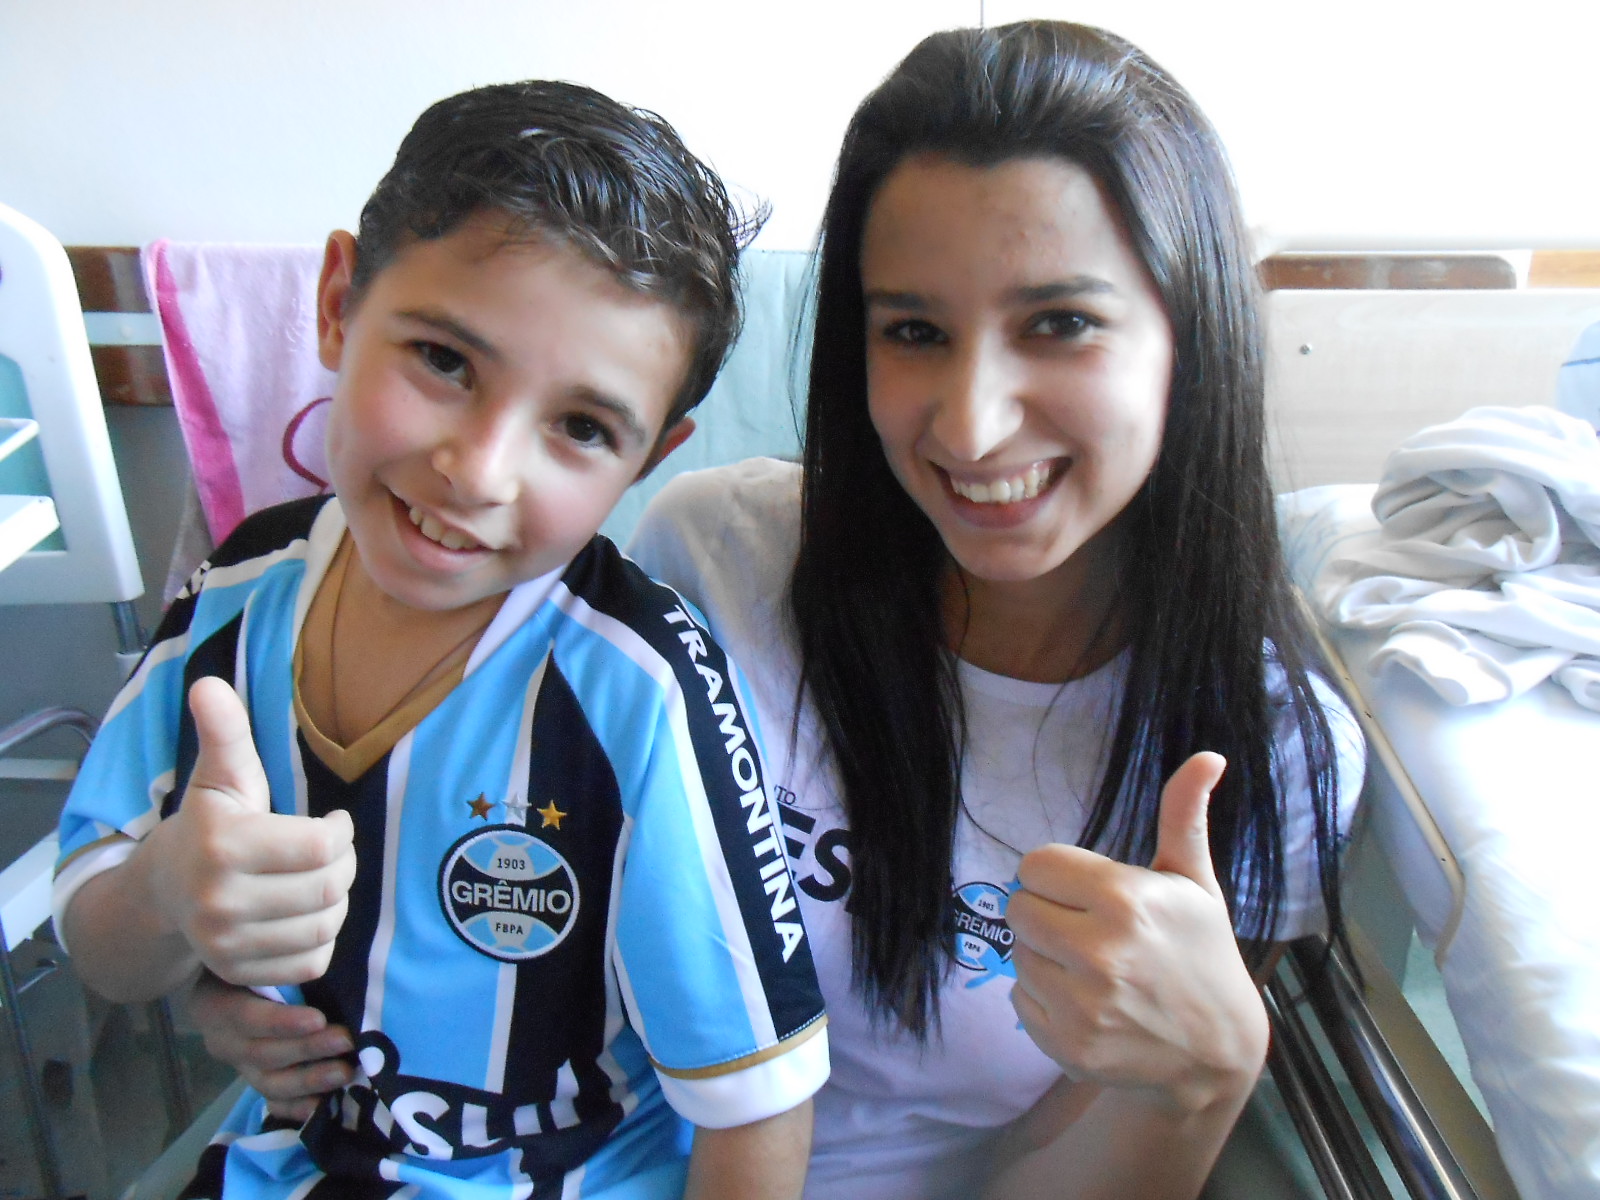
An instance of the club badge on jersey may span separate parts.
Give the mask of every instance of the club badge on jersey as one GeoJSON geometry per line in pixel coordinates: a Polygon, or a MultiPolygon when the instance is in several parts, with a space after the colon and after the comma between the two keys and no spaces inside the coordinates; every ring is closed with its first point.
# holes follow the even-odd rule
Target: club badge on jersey
{"type": "Polygon", "coordinates": [[[580,887],[574,870],[561,854],[519,825],[495,825],[477,829],[460,838],[446,854],[439,873],[439,891],[442,908],[454,931],[471,946],[490,957],[507,962],[519,962],[543,956],[560,944],[575,925],[580,903],[580,887]]]}

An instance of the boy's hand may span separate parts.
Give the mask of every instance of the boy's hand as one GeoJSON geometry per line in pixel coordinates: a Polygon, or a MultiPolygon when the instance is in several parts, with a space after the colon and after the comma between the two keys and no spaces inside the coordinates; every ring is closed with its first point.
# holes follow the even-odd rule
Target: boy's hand
{"type": "Polygon", "coordinates": [[[208,676],[197,681],[188,694],[199,743],[197,762],[179,811],[152,830],[153,878],[157,900],[169,922],[188,940],[206,967],[226,981],[247,986],[296,984],[320,977],[328,967],[335,937],[343,922],[356,867],[350,815],[339,809],[320,819],[272,813],[267,782],[251,737],[248,713],[237,695],[225,681],[208,676]]]}
{"type": "Polygon", "coordinates": [[[1119,863],[1080,847],[1050,844],[1025,856],[1019,870],[1022,887],[1008,901],[1007,919],[1015,935],[1013,1003],[1029,1035],[1074,1080],[1151,1089],[1192,1112],[1252,1086],[1266,1054],[1267,1026],[1263,1004],[1238,950],[1224,898],[1213,869],[1206,832],[1206,807],[1225,766],[1220,756],[1204,752],[1187,759],[1163,789],[1155,857],[1148,869],[1119,863]]]}

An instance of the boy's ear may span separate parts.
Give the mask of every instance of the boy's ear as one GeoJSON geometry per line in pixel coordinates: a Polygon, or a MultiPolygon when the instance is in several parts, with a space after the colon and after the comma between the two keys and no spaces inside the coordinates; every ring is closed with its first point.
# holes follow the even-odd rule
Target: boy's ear
{"type": "Polygon", "coordinates": [[[317,297],[317,316],[319,359],[328,370],[337,371],[342,357],[345,311],[356,260],[356,245],[354,237],[348,231],[336,230],[328,236],[319,279],[317,297]]]}
{"type": "Polygon", "coordinates": [[[675,424],[663,432],[654,449],[637,476],[635,482],[643,480],[670,454],[681,445],[694,431],[696,426],[692,417],[685,415],[677,420],[675,424]]]}

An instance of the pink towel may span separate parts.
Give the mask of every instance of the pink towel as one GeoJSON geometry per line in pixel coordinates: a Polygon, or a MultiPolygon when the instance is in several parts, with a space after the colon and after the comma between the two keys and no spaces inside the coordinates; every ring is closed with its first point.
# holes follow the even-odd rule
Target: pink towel
{"type": "Polygon", "coordinates": [[[193,470],[197,493],[213,543],[221,541],[246,515],[280,501],[315,494],[328,488],[323,433],[334,376],[322,366],[317,353],[315,295],[322,254],[320,247],[172,243],[163,238],[145,247],[141,256],[146,284],[161,322],[165,357],[177,414],[193,470]]]}

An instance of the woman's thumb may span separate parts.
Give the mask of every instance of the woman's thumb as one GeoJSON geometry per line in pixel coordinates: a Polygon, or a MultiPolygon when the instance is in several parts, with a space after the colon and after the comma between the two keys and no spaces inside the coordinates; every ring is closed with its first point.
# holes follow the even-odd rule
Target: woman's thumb
{"type": "Polygon", "coordinates": [[[1155,856],[1150,865],[1152,870],[1180,875],[1198,884],[1218,899],[1223,898],[1215,873],[1209,845],[1207,816],[1211,793],[1221,778],[1227,762],[1220,754],[1204,751],[1192,756],[1182,764],[1167,783],[1161,797],[1155,856]]]}

